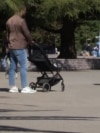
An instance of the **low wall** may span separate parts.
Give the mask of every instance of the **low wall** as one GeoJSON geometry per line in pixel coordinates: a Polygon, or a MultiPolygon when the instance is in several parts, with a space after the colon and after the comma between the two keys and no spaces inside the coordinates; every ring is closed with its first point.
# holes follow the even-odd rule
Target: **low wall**
{"type": "MultiPolygon", "coordinates": [[[[51,58],[50,60],[55,66],[57,64],[59,68],[60,66],[61,71],[67,71],[70,70],[68,71],[75,70],[86,70],[95,69],[93,70],[98,69],[100,69],[100,58],[96,57],[79,57],[76,59],[63,59],[51,58]]],[[[37,71],[36,66],[32,65],[34,64],[29,62],[28,72],[29,71],[36,71],[36,69],[37,71]]],[[[5,70],[1,68],[1,61],[0,63],[0,71],[1,71],[5,70]]]]}
{"type": "Polygon", "coordinates": [[[84,58],[80,57],[82,58],[72,59],[51,59],[51,62],[55,62],[58,63],[59,66],[61,66],[61,70],[83,70],[96,69],[100,69],[100,58],[93,58],[95,57],[88,58],[84,58]]]}

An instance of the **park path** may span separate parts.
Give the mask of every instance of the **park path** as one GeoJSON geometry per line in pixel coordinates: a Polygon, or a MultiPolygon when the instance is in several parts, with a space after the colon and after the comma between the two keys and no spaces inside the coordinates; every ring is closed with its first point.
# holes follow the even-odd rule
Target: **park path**
{"type": "MultiPolygon", "coordinates": [[[[51,92],[42,92],[41,88],[38,89],[37,93],[33,94],[27,94],[15,93],[13,94],[8,92],[8,79],[5,79],[5,75],[4,72],[0,72],[0,133],[25,133],[23,132],[29,133],[33,132],[34,133],[100,133],[100,70],[89,70],[85,71],[66,71],[60,72],[64,79],[65,85],[65,92],[61,92],[61,85],[60,83],[52,87],[52,88],[51,92]]],[[[40,73],[34,72],[28,72],[28,74],[29,82],[33,81],[35,82],[37,77],[40,76],[40,73]]],[[[16,82],[20,88],[20,78],[18,73],[18,78],[16,82]]]]}

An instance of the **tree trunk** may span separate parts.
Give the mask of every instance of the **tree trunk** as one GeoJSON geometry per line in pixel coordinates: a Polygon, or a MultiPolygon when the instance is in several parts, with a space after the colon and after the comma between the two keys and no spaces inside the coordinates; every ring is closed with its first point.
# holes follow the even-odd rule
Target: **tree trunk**
{"type": "Polygon", "coordinates": [[[74,34],[76,25],[75,21],[68,19],[64,18],[63,22],[63,26],[61,32],[61,43],[60,50],[60,54],[58,58],[60,58],[73,59],[77,57],[76,53],[75,44],[75,38],[74,34]]]}

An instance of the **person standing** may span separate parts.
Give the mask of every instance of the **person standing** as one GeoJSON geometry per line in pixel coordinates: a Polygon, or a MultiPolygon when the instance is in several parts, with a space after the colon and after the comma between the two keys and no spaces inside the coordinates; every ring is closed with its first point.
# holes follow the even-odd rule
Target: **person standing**
{"type": "Polygon", "coordinates": [[[32,38],[29,30],[25,20],[24,17],[26,13],[26,8],[25,6],[21,6],[18,12],[12,16],[7,20],[6,25],[7,35],[8,45],[10,56],[11,61],[9,71],[9,92],[15,93],[13,92],[19,92],[19,90],[15,83],[15,72],[17,64],[21,65],[20,66],[20,72],[21,84],[22,90],[21,88],[21,93],[34,93],[37,91],[32,89],[28,86],[27,73],[27,50],[26,52],[27,45],[32,45],[32,38]]]}

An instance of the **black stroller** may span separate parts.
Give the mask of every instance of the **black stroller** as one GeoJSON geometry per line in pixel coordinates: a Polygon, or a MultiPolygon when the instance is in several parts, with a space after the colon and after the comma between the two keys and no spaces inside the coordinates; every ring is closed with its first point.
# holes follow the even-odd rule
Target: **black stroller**
{"type": "Polygon", "coordinates": [[[57,63],[56,66],[53,64],[51,62],[48,57],[45,53],[42,47],[38,44],[34,44],[32,47],[32,53],[29,55],[28,60],[35,65],[38,71],[41,72],[42,76],[41,77],[37,77],[37,81],[36,83],[32,82],[28,85],[33,89],[40,88],[42,88],[44,92],[46,91],[50,91],[52,86],[53,86],[60,82],[61,80],[61,90],[64,91],[65,87],[63,78],[62,77],[59,73],[60,70],[58,66],[57,67],[57,63]]]}

